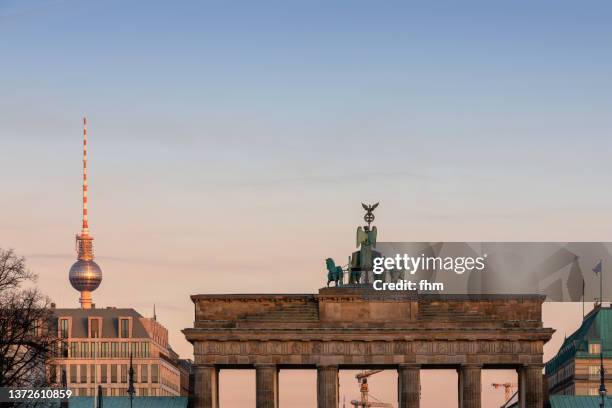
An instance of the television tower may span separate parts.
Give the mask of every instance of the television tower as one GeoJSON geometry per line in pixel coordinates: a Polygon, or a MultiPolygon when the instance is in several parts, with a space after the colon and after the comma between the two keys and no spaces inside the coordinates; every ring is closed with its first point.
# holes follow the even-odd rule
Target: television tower
{"type": "Polygon", "coordinates": [[[71,267],[69,273],[69,279],[72,286],[81,293],[79,300],[82,309],[89,309],[93,306],[92,301],[91,292],[99,287],[102,280],[102,272],[100,268],[94,260],[93,245],[93,238],[89,232],[88,218],[87,171],[87,121],[85,116],[83,119],[83,175],[82,198],[82,228],[80,233],[76,235],[76,242],[77,260],[71,267]]]}

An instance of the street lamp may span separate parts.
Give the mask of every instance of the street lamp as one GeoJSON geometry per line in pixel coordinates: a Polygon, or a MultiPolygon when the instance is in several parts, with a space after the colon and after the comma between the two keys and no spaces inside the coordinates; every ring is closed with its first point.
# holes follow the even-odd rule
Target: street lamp
{"type": "MultiPolygon", "coordinates": [[[[61,374],[61,385],[62,389],[66,390],[68,389],[67,380],[67,376],[66,369],[62,367],[61,374]]],[[[60,408],[69,408],[69,403],[67,399],[66,398],[68,397],[63,397],[65,398],[61,400],[60,404],[60,408]]]]}
{"type": "Polygon", "coordinates": [[[132,361],[132,355],[130,352],[130,357],[129,378],[129,385],[127,391],[129,395],[130,399],[130,408],[132,408],[134,393],[135,395],[134,380],[134,371],[132,361]]]}
{"type": "Polygon", "coordinates": [[[605,399],[607,394],[607,390],[605,386],[605,373],[603,361],[603,346],[600,352],[600,381],[599,394],[601,398],[600,406],[601,408],[605,408],[605,399]]]}

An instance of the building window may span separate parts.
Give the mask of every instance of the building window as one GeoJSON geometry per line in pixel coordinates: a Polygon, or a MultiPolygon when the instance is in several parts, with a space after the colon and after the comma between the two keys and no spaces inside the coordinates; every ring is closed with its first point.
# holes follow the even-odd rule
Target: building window
{"type": "Polygon", "coordinates": [[[117,383],[117,366],[116,364],[112,364],[111,367],[111,383],[117,383]]]}
{"type": "Polygon", "coordinates": [[[148,365],[146,364],[142,364],[141,367],[141,382],[144,383],[148,383],[148,365]]]}
{"type": "Polygon", "coordinates": [[[108,357],[108,344],[107,342],[104,342],[100,343],[100,353],[102,358],[104,358],[108,357]]]}
{"type": "Polygon", "coordinates": [[[152,364],[151,367],[151,382],[154,383],[158,383],[159,379],[159,365],[157,364],[152,364]]]}
{"type": "Polygon", "coordinates": [[[149,343],[147,342],[142,342],[141,345],[141,357],[145,357],[146,358],[150,357],[149,352],[149,343]]]}
{"type": "Polygon", "coordinates": [[[148,396],[148,389],[146,388],[142,388],[141,390],[141,394],[139,395],[144,396],[148,396]]]}
{"type": "Polygon", "coordinates": [[[115,358],[119,357],[119,346],[118,342],[113,342],[112,341],[111,346],[112,357],[115,358]]]}
{"type": "Polygon", "coordinates": [[[89,358],[89,343],[87,342],[82,342],[81,345],[81,357],[85,358],[89,358]]]}
{"type": "Polygon", "coordinates": [[[63,338],[68,338],[69,336],[69,323],[68,319],[63,318],[61,319],[60,320],[60,337],[63,338]]]}
{"type": "Polygon", "coordinates": [[[72,383],[76,383],[77,381],[77,365],[75,364],[71,364],[70,367],[70,382],[72,383]]]}
{"type": "Polygon", "coordinates": [[[62,342],[61,345],[61,357],[66,358],[70,357],[69,356],[69,351],[68,353],[69,347],[67,342],[62,342]]]}
{"type": "Polygon", "coordinates": [[[107,383],[107,366],[108,365],[104,364],[100,366],[101,368],[101,383],[107,383]]]}
{"type": "Polygon", "coordinates": [[[56,383],[57,379],[57,366],[53,365],[50,365],[49,368],[49,382],[52,384],[56,383]]]}
{"type": "Polygon", "coordinates": [[[78,391],[79,391],[78,394],[80,396],[87,396],[87,388],[79,388],[78,391]]]}
{"type": "Polygon", "coordinates": [[[133,379],[134,383],[137,383],[138,381],[138,366],[139,365],[135,364],[133,366],[133,379]]]}
{"type": "Polygon", "coordinates": [[[129,319],[122,318],[121,320],[120,318],[120,337],[123,338],[129,338],[129,319]]]}
{"type": "MultiPolygon", "coordinates": [[[[97,377],[96,366],[92,364],[91,366],[90,364],[90,377],[91,381],[89,381],[93,383],[97,382],[97,377]]],[[[93,396],[93,393],[92,394],[93,396]]]]}
{"type": "Polygon", "coordinates": [[[129,357],[128,354],[129,343],[124,342],[122,343],[121,344],[121,357],[125,358],[129,357]]]}
{"type": "Polygon", "coordinates": [[[70,345],[70,357],[74,358],[79,357],[78,350],[78,343],[74,342],[71,342],[70,345]]]}
{"type": "Polygon", "coordinates": [[[122,364],[121,367],[121,381],[122,383],[126,383],[127,381],[127,366],[126,364],[122,364]]]}
{"type": "Polygon", "coordinates": [[[59,382],[60,380],[60,384],[62,384],[65,382],[67,382],[67,366],[65,365],[61,365],[60,371],[59,376],[60,374],[59,382]]]}
{"type": "Polygon", "coordinates": [[[132,342],[131,345],[131,355],[134,357],[138,357],[139,345],[140,344],[136,342],[132,342]]]}
{"type": "Polygon", "coordinates": [[[601,345],[598,343],[589,343],[589,345],[588,349],[590,354],[600,354],[601,350],[601,345]]]}
{"type": "Polygon", "coordinates": [[[99,318],[91,318],[89,322],[90,322],[90,337],[93,338],[100,338],[101,336],[101,319],[99,318]]]}
{"type": "Polygon", "coordinates": [[[81,364],[80,367],[80,382],[83,383],[87,383],[87,365],[85,364],[81,364]]]}
{"type": "Polygon", "coordinates": [[[592,396],[597,396],[598,394],[598,388],[592,387],[590,387],[589,390],[589,395],[592,396]]]}

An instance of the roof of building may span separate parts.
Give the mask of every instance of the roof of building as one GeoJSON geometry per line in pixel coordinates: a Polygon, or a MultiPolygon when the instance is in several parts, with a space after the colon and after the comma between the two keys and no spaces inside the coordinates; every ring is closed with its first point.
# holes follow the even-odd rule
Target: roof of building
{"type": "Polygon", "coordinates": [[[119,327],[118,322],[119,317],[132,317],[132,337],[137,338],[148,338],[149,336],[145,328],[140,320],[142,317],[137,311],[131,308],[107,308],[93,308],[89,309],[75,308],[57,308],[54,310],[56,317],[64,316],[72,318],[72,337],[77,338],[88,338],[88,317],[102,317],[102,338],[116,338],[120,337],[118,331],[119,327]]]}
{"type": "Polygon", "coordinates": [[[604,358],[612,358],[612,307],[597,307],[590,312],[584,319],[580,327],[568,337],[564,341],[557,354],[550,361],[546,363],[546,374],[554,372],[560,367],[570,360],[577,358],[598,358],[600,354],[594,355],[589,353],[588,343],[600,343],[604,358]]]}
{"type": "MultiPolygon", "coordinates": [[[[188,397],[134,397],[132,408],[187,408],[188,397]]],[[[130,408],[130,397],[119,397],[107,396],[102,398],[102,408],[130,408]]],[[[89,408],[93,407],[93,397],[84,397],[78,396],[69,398],[69,408],[89,408]]],[[[52,408],[59,407],[59,402],[54,402],[51,404],[42,404],[46,408],[52,408]]]]}
{"type": "MultiPolygon", "coordinates": [[[[597,396],[585,396],[563,395],[551,395],[549,398],[551,408],[600,408],[601,397],[597,396]]],[[[606,399],[605,406],[612,406],[612,398],[608,397],[606,399]]]]}
{"type": "Polygon", "coordinates": [[[178,362],[179,368],[183,369],[184,371],[191,372],[193,364],[193,361],[190,359],[178,359],[178,362]]]}
{"type": "MultiPolygon", "coordinates": [[[[597,396],[586,396],[564,395],[550,395],[549,398],[550,408],[600,408],[601,397],[597,396]]],[[[514,401],[509,404],[503,405],[502,408],[518,408],[518,399],[514,399],[514,401]]],[[[605,403],[605,407],[612,406],[612,397],[607,397],[605,403]]]]}

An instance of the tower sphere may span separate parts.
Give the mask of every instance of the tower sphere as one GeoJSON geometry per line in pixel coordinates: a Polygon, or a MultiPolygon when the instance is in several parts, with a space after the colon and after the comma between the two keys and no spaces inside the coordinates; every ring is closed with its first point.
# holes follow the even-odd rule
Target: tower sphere
{"type": "Polygon", "coordinates": [[[69,279],[72,286],[77,290],[82,292],[85,291],[90,292],[98,288],[102,280],[102,272],[97,263],[92,260],[77,260],[71,267],[69,273],[69,279]]]}

